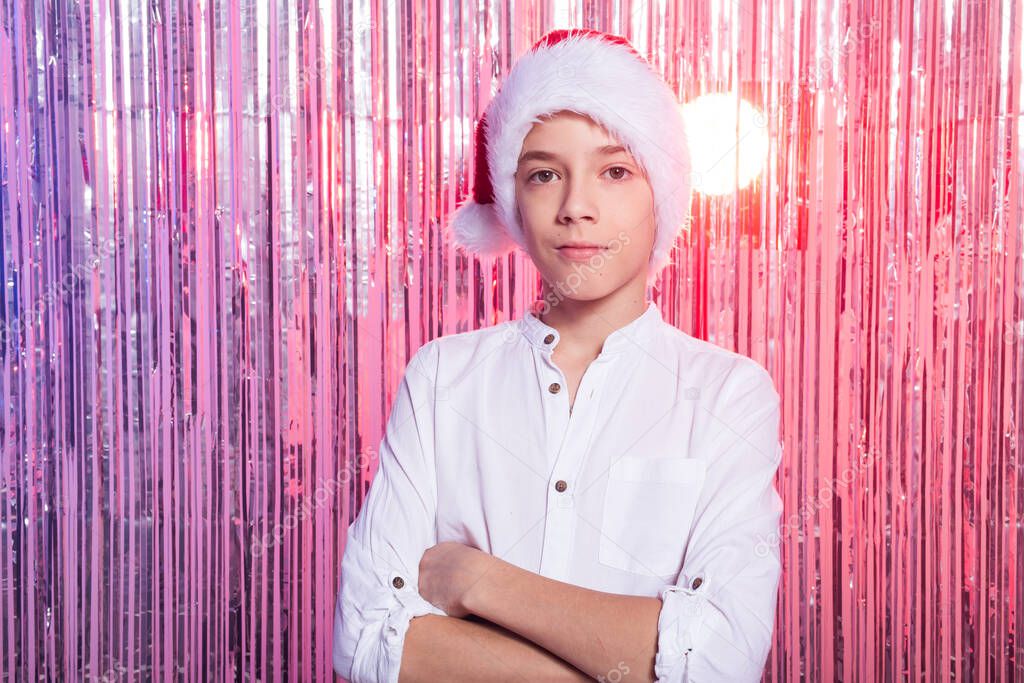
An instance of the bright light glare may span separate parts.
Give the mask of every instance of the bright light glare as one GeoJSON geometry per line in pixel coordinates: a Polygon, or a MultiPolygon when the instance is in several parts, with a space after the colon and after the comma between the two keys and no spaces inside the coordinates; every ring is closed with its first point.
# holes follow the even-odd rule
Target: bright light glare
{"type": "Polygon", "coordinates": [[[747,186],[762,172],[769,152],[767,117],[745,100],[740,99],[737,108],[737,95],[730,93],[703,95],[684,105],[683,112],[690,145],[694,178],[694,191],[707,195],[724,195],[747,186]]]}

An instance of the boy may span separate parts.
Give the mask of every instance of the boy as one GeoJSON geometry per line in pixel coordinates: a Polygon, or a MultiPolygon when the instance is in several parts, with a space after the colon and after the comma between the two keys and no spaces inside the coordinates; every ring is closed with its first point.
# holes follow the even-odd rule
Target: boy
{"type": "Polygon", "coordinates": [[[380,467],[359,515],[348,530],[335,618],[334,669],[351,681],[589,680],[758,681],[770,648],[780,567],[778,548],[764,540],[777,537],[782,502],[772,483],[782,453],[778,437],[779,398],[768,372],[750,359],[692,337],[663,321],[646,288],[664,264],[690,206],[689,156],[675,95],[624,39],[595,31],[550,32],[518,61],[477,127],[477,173],[472,199],[455,212],[451,228],[456,243],[479,254],[500,254],[518,246],[529,254],[542,277],[542,296],[518,320],[432,340],[416,351],[403,376],[380,447],[380,467]]]}

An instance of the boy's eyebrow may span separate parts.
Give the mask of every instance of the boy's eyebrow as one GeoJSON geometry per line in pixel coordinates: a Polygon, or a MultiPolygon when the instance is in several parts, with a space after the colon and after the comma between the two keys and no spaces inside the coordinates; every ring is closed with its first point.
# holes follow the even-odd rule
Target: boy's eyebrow
{"type": "MultiPolygon", "coordinates": [[[[519,157],[517,165],[521,165],[526,162],[531,160],[552,161],[559,161],[560,159],[556,154],[542,150],[533,150],[525,152],[519,157]]],[[[621,145],[606,145],[592,149],[591,155],[598,156],[607,156],[619,153],[628,153],[627,149],[621,145]]]]}

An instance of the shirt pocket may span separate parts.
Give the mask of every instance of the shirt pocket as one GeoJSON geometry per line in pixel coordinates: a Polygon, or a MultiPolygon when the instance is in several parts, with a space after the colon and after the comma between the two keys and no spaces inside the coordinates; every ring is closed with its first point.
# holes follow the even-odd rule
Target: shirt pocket
{"type": "Polygon", "coordinates": [[[706,462],[698,459],[679,457],[620,457],[612,463],[609,472],[602,515],[598,555],[600,563],[620,570],[657,576],[676,574],[681,567],[684,550],[706,474],[706,462]]]}

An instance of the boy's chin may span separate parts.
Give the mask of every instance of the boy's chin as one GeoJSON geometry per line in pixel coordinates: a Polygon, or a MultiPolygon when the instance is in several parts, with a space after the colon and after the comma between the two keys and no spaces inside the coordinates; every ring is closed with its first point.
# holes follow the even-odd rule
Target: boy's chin
{"type": "Polygon", "coordinates": [[[549,287],[561,300],[571,300],[581,302],[589,302],[598,300],[610,295],[622,287],[629,280],[618,278],[612,279],[606,276],[591,276],[592,279],[585,282],[579,282],[571,272],[568,276],[559,278],[547,279],[549,287]]]}

